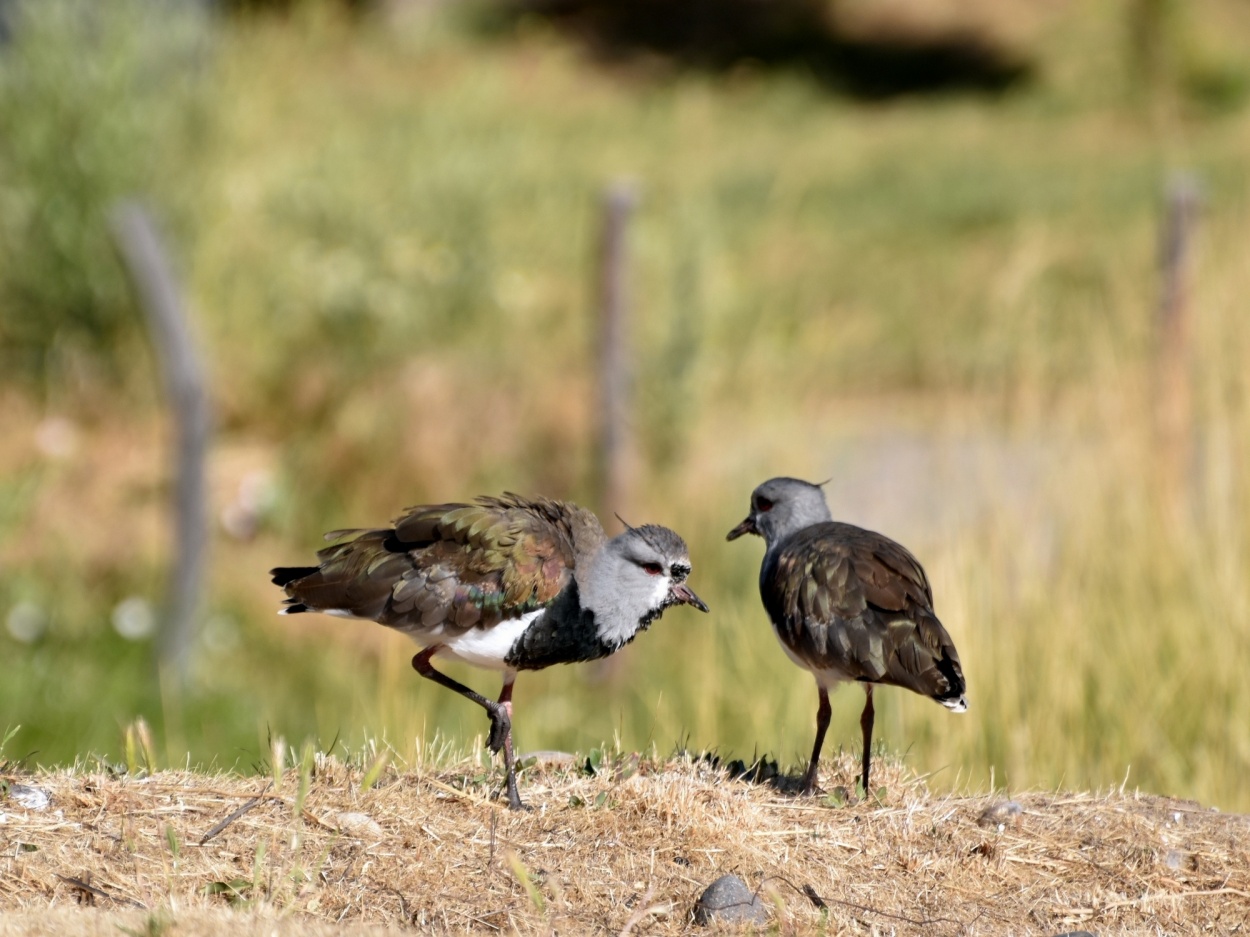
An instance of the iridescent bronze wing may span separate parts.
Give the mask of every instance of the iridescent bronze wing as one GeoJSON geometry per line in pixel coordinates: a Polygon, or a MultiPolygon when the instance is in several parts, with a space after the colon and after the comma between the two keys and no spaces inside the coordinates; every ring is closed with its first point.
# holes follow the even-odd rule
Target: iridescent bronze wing
{"type": "Polygon", "coordinates": [[[335,531],[326,538],[343,540],[318,552],[319,567],[274,571],[274,581],[286,588],[290,610],[332,611],[375,621],[407,631],[447,633],[491,625],[547,606],[571,580],[576,558],[574,539],[578,525],[599,524],[589,512],[565,502],[506,494],[501,497],[480,497],[473,504],[453,503],[408,508],[388,529],[335,531]]]}
{"type": "Polygon", "coordinates": [[[837,672],[845,678],[901,686],[942,701],[959,699],[966,686],[953,642],[932,609],[932,590],[921,565],[904,547],[882,535],[847,524],[829,521],[806,528],[783,543],[761,573],[761,597],[781,640],[810,667],[837,672]]]}

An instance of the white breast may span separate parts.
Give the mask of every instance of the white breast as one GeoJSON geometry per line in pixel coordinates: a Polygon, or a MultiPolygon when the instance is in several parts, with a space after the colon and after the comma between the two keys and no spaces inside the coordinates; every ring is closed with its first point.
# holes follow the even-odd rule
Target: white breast
{"type": "MultiPolygon", "coordinates": [[[[513,669],[504,663],[504,659],[517,640],[545,610],[540,608],[519,618],[506,620],[488,628],[474,628],[454,637],[434,639],[443,647],[435,656],[456,659],[481,668],[505,671],[513,669]]],[[[420,636],[413,635],[419,642],[427,646],[433,642],[420,636]]]]}
{"type": "MultiPolygon", "coordinates": [[[[423,647],[442,645],[436,657],[456,659],[481,668],[503,671],[512,670],[503,661],[517,639],[546,609],[539,609],[518,618],[506,620],[487,628],[474,628],[453,637],[447,637],[446,632],[452,629],[445,622],[430,628],[423,628],[419,625],[393,626],[423,647]]],[[[345,609],[317,609],[322,613],[336,617],[366,621],[373,619],[357,616],[345,609]]]]}

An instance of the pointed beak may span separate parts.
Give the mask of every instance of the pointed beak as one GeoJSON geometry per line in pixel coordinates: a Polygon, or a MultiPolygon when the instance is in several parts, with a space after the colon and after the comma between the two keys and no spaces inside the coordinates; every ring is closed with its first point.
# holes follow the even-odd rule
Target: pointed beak
{"type": "Polygon", "coordinates": [[[752,518],[749,516],[729,532],[726,537],[727,541],[732,541],[746,534],[752,534],[759,535],[759,531],[752,518]]]}
{"type": "Polygon", "coordinates": [[[707,605],[684,583],[673,584],[669,591],[670,597],[675,604],[685,604],[690,605],[705,613],[709,611],[707,605]]]}

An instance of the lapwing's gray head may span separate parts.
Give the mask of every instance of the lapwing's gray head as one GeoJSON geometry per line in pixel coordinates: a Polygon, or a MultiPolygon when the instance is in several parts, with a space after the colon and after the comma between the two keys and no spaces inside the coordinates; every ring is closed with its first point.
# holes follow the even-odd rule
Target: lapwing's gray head
{"type": "Polygon", "coordinates": [[[686,583],[691,567],[688,548],[683,539],[671,529],[656,524],[629,528],[623,533],[605,543],[586,571],[578,570],[578,582],[582,606],[594,613],[597,633],[606,643],[620,645],[630,640],[672,605],[687,604],[707,613],[708,608],[686,583]]]}
{"type": "Polygon", "coordinates": [[[745,534],[760,535],[770,547],[792,534],[813,524],[832,519],[821,487],[803,480],[787,477],[777,477],[760,484],[752,493],[749,515],[727,534],[727,540],[733,540],[745,534]]]}

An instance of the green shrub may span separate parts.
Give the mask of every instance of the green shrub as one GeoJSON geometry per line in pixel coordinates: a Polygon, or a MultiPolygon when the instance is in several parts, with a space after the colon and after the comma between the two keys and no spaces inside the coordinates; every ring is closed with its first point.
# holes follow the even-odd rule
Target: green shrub
{"type": "Polygon", "coordinates": [[[135,335],[135,318],[124,277],[107,235],[106,213],[113,200],[126,195],[154,196],[165,186],[179,160],[172,146],[197,112],[191,97],[203,56],[205,30],[192,5],[166,0],[17,0],[8,13],[11,42],[0,57],[0,245],[0,364],[7,374],[52,381],[83,372],[115,376],[135,335]]]}

